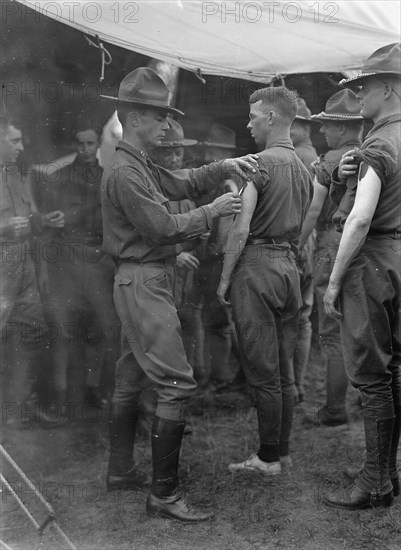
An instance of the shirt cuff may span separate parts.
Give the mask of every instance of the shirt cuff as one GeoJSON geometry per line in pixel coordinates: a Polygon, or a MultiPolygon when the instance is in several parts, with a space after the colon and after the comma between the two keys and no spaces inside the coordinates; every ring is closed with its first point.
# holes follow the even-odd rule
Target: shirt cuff
{"type": "Polygon", "coordinates": [[[204,212],[206,219],[207,224],[207,228],[209,231],[212,227],[213,220],[211,211],[209,206],[207,205],[205,205],[200,207],[204,212]]]}
{"type": "Polygon", "coordinates": [[[339,168],[338,166],[332,171],[331,178],[331,183],[335,185],[336,186],[342,186],[346,185],[346,182],[344,181],[340,181],[339,179],[338,172],[339,168]]]}

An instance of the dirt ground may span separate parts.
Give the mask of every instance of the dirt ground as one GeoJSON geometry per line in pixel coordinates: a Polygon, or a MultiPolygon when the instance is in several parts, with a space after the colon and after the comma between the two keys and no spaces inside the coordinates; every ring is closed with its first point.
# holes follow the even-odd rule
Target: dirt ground
{"type": "MultiPolygon", "coordinates": [[[[341,470],[348,464],[359,464],[364,447],[362,421],[355,390],[349,389],[348,400],[351,421],[349,425],[333,428],[307,427],[301,422],[302,412],[299,407],[295,414],[291,452],[294,464],[292,469],[282,475],[269,479],[247,473],[232,476],[226,467],[229,462],[244,458],[257,449],[256,417],[248,391],[217,394],[201,392],[191,406],[192,435],[185,436],[182,450],[180,475],[183,487],[190,499],[215,510],[215,519],[203,524],[191,525],[160,519],[149,519],[144,512],[147,491],[106,493],[105,474],[107,462],[107,435],[106,412],[78,411],[76,421],[63,428],[47,429],[35,426],[30,429],[20,430],[3,425],[1,443],[40,490],[56,512],[59,524],[78,550],[273,550],[399,550],[401,546],[401,498],[388,509],[347,512],[326,507],[321,501],[322,493],[348,484],[341,470]]],[[[51,525],[47,527],[41,540],[8,491],[3,486],[2,501],[1,539],[13,550],[55,550],[68,547],[51,525]]],[[[324,398],[324,375],[318,350],[314,347],[307,376],[307,400],[304,408],[312,411],[324,398]]],[[[41,524],[47,513],[28,488],[4,462],[2,471],[15,491],[41,524]]],[[[136,445],[135,454],[137,464],[150,474],[152,470],[149,439],[143,436],[136,445]]]]}

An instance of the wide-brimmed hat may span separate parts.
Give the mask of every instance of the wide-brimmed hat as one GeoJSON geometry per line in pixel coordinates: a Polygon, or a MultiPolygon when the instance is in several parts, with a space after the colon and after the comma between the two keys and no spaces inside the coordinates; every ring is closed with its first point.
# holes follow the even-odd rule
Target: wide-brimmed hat
{"type": "Polygon", "coordinates": [[[136,69],[124,77],[120,84],[119,88],[118,97],[114,97],[105,95],[101,95],[102,98],[109,99],[123,103],[143,105],[183,115],[186,114],[181,111],[170,106],[168,101],[169,99],[169,92],[163,80],[152,69],[145,67],[141,67],[136,69]]]}
{"type": "Polygon", "coordinates": [[[297,113],[294,120],[299,120],[299,121],[315,123],[320,123],[320,120],[312,118],[312,114],[306,103],[306,101],[302,98],[298,97],[297,100],[297,113]]]}
{"type": "Polygon", "coordinates": [[[170,127],[165,133],[165,137],[164,138],[158,147],[176,147],[182,146],[184,147],[197,145],[198,141],[194,139],[186,139],[184,136],[184,132],[182,126],[176,121],[174,119],[168,118],[167,121],[170,127]]]}
{"type": "Polygon", "coordinates": [[[374,76],[383,76],[388,75],[397,76],[401,76],[401,43],[392,43],[376,50],[365,62],[362,68],[361,73],[353,77],[341,80],[339,84],[344,87],[351,86],[351,87],[361,85],[364,79],[374,76]]]}
{"type": "Polygon", "coordinates": [[[343,89],[331,96],[326,103],[325,110],[318,114],[312,116],[313,119],[324,121],[326,120],[330,121],[354,121],[363,120],[363,118],[360,114],[361,107],[355,93],[348,89],[343,89]]]}
{"type": "Polygon", "coordinates": [[[224,125],[216,123],[212,125],[205,139],[201,144],[208,147],[216,147],[230,149],[236,149],[236,135],[235,131],[224,125]]]}

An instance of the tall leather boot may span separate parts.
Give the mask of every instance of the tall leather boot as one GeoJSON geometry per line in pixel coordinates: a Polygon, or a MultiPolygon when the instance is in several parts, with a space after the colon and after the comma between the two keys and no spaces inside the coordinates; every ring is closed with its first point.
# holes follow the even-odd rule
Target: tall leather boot
{"type": "Polygon", "coordinates": [[[137,404],[121,405],[111,402],[109,421],[110,453],[106,480],[107,490],[122,490],[137,489],[144,486],[149,485],[145,475],[137,471],[134,465],[133,458],[133,450],[135,435],[135,431],[138,415],[138,409],[137,404]]]}
{"type": "Polygon", "coordinates": [[[334,507],[354,510],[383,506],[390,506],[393,500],[392,484],[389,475],[389,457],[393,434],[394,418],[383,419],[379,419],[369,416],[364,416],[364,420],[366,447],[366,458],[364,468],[357,478],[353,487],[324,497],[323,501],[327,504],[334,507]]]}
{"type": "Polygon", "coordinates": [[[155,416],[152,428],[152,449],[153,473],[152,490],[148,497],[146,507],[147,514],[152,517],[161,517],[179,520],[184,522],[193,523],[204,521],[211,518],[213,514],[202,512],[188,505],[182,496],[179,489],[178,472],[179,456],[185,423],[177,421],[166,420],[155,416]]]}

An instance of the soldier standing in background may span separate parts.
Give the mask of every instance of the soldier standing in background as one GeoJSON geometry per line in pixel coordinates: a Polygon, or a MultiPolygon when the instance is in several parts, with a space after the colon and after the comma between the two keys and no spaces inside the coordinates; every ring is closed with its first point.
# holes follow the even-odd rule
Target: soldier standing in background
{"type": "Polygon", "coordinates": [[[323,298],[335,260],[341,236],[337,231],[332,218],[337,208],[330,198],[329,193],[332,172],[338,165],[344,152],[360,145],[363,121],[360,115],[360,106],[354,93],[349,90],[341,90],[329,98],[324,112],[312,117],[322,122],[320,131],[324,134],[330,150],[314,164],[314,196],[307,216],[305,220],[299,246],[304,246],[312,231],[316,229],[316,242],[314,276],[315,292],[318,312],[319,334],[322,351],[326,361],[326,404],[319,408],[315,414],[305,414],[303,421],[308,424],[334,426],[347,423],[346,398],[348,382],[344,366],[343,351],[340,336],[340,328],[338,320],[330,318],[326,313],[323,306],[323,298]]]}
{"type": "Polygon", "coordinates": [[[51,421],[42,410],[36,394],[41,391],[37,383],[46,366],[47,329],[40,297],[38,283],[42,292],[46,292],[48,282],[45,262],[42,261],[42,250],[36,237],[44,227],[59,227],[63,222],[63,213],[54,211],[44,215],[39,212],[26,186],[23,182],[16,161],[23,148],[21,130],[3,115],[0,119],[1,212],[0,229],[0,237],[2,248],[2,257],[0,267],[1,291],[0,299],[1,327],[2,342],[7,343],[11,335],[16,335],[26,358],[14,366],[8,389],[14,393],[11,397],[5,420],[19,424],[29,420],[51,421]]]}
{"type": "Polygon", "coordinates": [[[339,181],[345,185],[350,176],[354,176],[360,163],[354,204],[348,216],[339,220],[343,230],[339,247],[324,299],[325,313],[340,322],[346,371],[351,382],[361,393],[366,446],[365,463],[353,486],[325,497],[324,502],[331,506],[352,510],[391,505],[394,495],[401,494],[397,466],[397,453],[401,428],[401,193],[401,44],[394,43],[380,48],[367,59],[360,74],[339,83],[348,87],[361,86],[356,95],[360,108],[360,114],[365,118],[373,120],[374,124],[360,148],[349,148],[341,159],[338,172],[339,181]]]}

